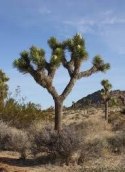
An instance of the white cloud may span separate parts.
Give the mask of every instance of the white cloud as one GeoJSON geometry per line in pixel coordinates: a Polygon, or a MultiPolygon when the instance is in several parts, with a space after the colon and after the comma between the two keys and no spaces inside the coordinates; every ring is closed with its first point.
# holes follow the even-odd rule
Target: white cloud
{"type": "Polygon", "coordinates": [[[88,30],[92,31],[94,26],[98,27],[106,25],[110,25],[121,24],[125,24],[125,18],[121,18],[113,16],[110,17],[101,17],[100,19],[96,18],[98,19],[92,19],[88,18],[88,19],[83,18],[76,21],[77,20],[72,21],[74,20],[70,21],[64,21],[63,24],[75,27],[78,29],[84,28],[82,27],[89,28],[85,31],[90,31],[88,30]]]}
{"type": "Polygon", "coordinates": [[[108,25],[121,24],[125,24],[125,18],[121,18],[117,17],[113,16],[115,17],[108,17],[104,19],[104,20],[100,22],[101,24],[108,25]]]}
{"type": "Polygon", "coordinates": [[[125,16],[118,13],[116,13],[112,10],[108,10],[106,11],[101,13],[93,17],[93,16],[86,17],[74,19],[69,21],[67,20],[62,22],[66,25],[70,27],[74,27],[78,32],[87,33],[89,33],[100,36],[101,38],[111,50],[120,55],[125,55],[125,42],[123,38],[123,35],[125,35],[125,16]]]}
{"type": "Polygon", "coordinates": [[[112,14],[113,14],[113,10],[112,9],[108,9],[110,10],[107,10],[101,13],[106,16],[108,15],[108,16],[112,14]]]}

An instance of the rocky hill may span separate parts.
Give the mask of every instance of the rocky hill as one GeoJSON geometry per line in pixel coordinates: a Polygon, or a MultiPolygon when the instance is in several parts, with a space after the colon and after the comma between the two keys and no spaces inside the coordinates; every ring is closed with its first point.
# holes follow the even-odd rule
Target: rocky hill
{"type": "MultiPolygon", "coordinates": [[[[91,106],[97,107],[101,107],[103,103],[103,101],[101,97],[101,90],[97,91],[93,93],[88,95],[89,96],[84,97],[76,102],[73,103],[71,107],[72,108],[85,108],[91,106]]],[[[109,103],[110,106],[124,106],[125,104],[125,91],[117,90],[113,90],[115,91],[111,91],[111,96],[112,98],[109,103]]]]}

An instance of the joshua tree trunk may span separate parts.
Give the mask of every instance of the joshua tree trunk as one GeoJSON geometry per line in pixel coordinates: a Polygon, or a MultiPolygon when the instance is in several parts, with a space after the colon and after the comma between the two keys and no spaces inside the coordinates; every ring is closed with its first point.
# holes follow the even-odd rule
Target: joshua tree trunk
{"type": "Polygon", "coordinates": [[[60,131],[62,126],[61,125],[62,114],[63,106],[63,102],[59,100],[55,100],[55,130],[60,131]]]}
{"type": "Polygon", "coordinates": [[[108,123],[108,101],[106,101],[105,104],[105,119],[108,123]]]}

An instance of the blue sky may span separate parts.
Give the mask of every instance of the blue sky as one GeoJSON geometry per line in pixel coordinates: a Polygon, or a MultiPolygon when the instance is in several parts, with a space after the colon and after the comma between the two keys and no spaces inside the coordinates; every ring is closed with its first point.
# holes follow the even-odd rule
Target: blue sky
{"type": "MultiPolygon", "coordinates": [[[[124,90],[125,88],[124,78],[125,74],[125,7],[125,0],[62,0],[0,0],[0,57],[1,61],[0,66],[9,77],[10,79],[9,83],[10,91],[14,91],[19,84],[21,88],[22,95],[25,96],[27,101],[32,101],[40,104],[43,108],[53,105],[53,101],[50,95],[45,90],[35,83],[35,81],[28,75],[23,75],[11,66],[14,59],[19,57],[19,53],[23,50],[28,48],[33,45],[44,48],[46,50],[47,58],[49,58],[50,51],[47,45],[47,41],[50,36],[54,36],[61,40],[63,40],[72,36],[78,32],[82,34],[86,41],[86,47],[89,54],[89,58],[88,62],[85,62],[82,68],[84,70],[90,67],[92,59],[96,54],[101,54],[105,61],[111,63],[111,70],[106,73],[107,74],[98,73],[88,78],[83,78],[82,80],[78,81],[71,93],[67,98],[64,105],[71,105],[72,101],[76,101],[81,98],[101,88],[100,81],[105,78],[110,80],[113,86],[113,89],[119,89],[124,90]]],[[[54,84],[59,92],[63,90],[69,79],[66,71],[61,68],[57,73],[54,82],[54,84]]]]}

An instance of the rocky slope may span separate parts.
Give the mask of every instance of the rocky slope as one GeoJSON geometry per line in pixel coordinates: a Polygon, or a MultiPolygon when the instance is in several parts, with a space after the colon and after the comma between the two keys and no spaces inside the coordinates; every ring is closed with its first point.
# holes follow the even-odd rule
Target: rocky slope
{"type": "MultiPolygon", "coordinates": [[[[101,107],[103,103],[101,96],[101,90],[97,91],[93,93],[88,95],[89,96],[84,97],[76,102],[72,104],[74,105],[71,106],[71,108],[84,108],[92,106],[95,107],[101,107]]],[[[111,95],[112,99],[109,104],[110,104],[110,106],[116,105],[117,106],[124,106],[125,104],[125,91],[115,90],[113,91],[111,91],[111,95]]]]}

